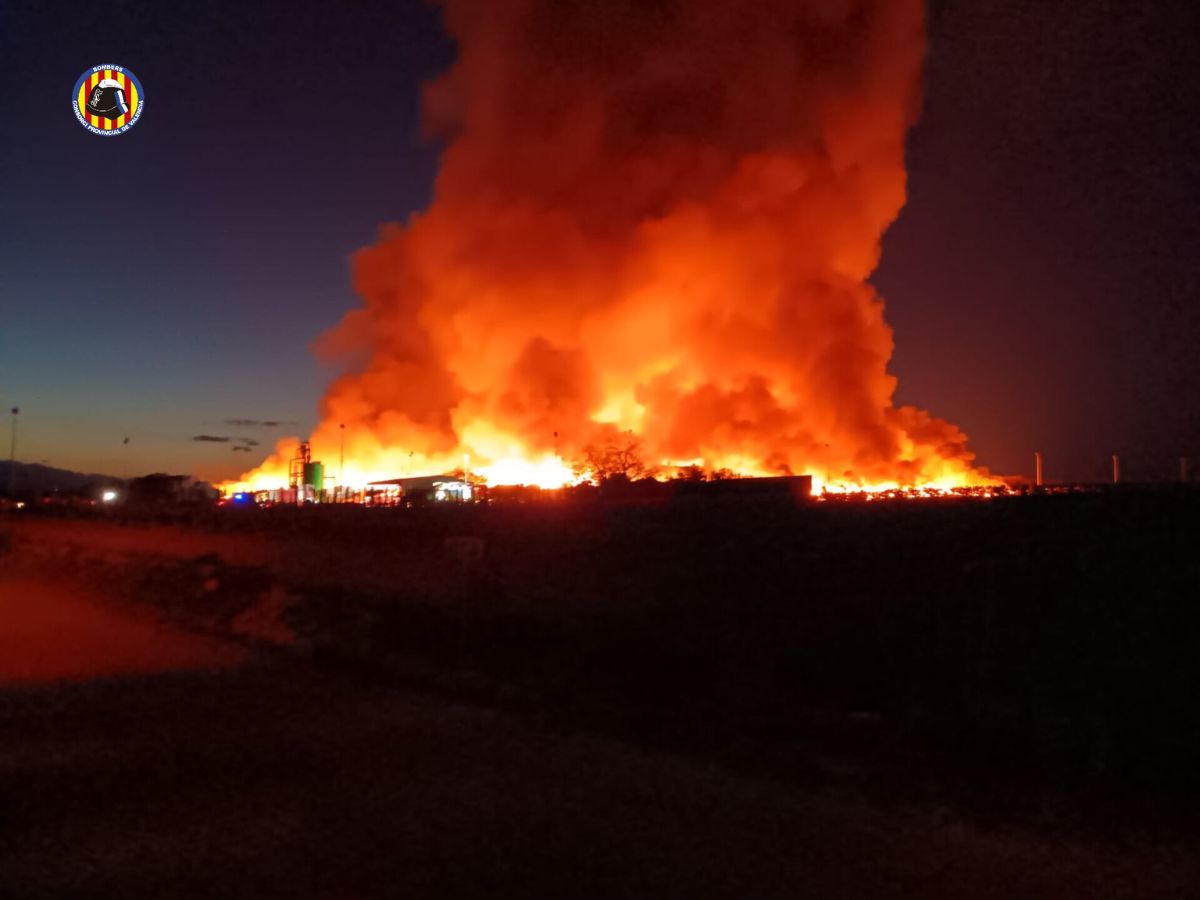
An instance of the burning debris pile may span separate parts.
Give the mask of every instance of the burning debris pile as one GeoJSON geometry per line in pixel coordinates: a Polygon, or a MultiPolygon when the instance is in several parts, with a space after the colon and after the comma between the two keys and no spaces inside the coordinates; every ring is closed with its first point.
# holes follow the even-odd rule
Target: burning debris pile
{"type": "MultiPolygon", "coordinates": [[[[720,0],[612,0],[603,4],[536,0],[444,0],[445,21],[459,45],[459,62],[424,95],[428,128],[445,142],[434,202],[404,225],[391,225],[354,259],[354,284],[364,303],[318,341],[322,355],[358,362],[329,388],[312,442],[315,456],[336,459],[344,436],[346,484],[468,467],[493,483],[561,484],[574,478],[570,463],[620,434],[636,434],[652,467],[696,466],[757,475],[813,473],[818,486],[955,486],[980,482],[961,430],[916,408],[893,406],[892,334],[869,278],[879,259],[881,236],[905,202],[904,141],[919,108],[924,29],[922,0],[767,0],[743,6],[720,0]]],[[[284,482],[294,440],[241,480],[252,487],[284,482]]]]}

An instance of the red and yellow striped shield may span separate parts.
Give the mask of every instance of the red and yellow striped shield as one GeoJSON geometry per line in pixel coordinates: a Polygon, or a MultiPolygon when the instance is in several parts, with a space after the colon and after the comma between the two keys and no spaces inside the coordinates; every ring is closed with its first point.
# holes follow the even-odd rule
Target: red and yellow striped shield
{"type": "Polygon", "coordinates": [[[141,85],[137,78],[125,68],[115,67],[95,67],[82,75],[76,86],[75,103],[77,117],[82,124],[97,132],[122,132],[138,118],[144,101],[141,85]],[[96,109],[95,102],[101,95],[101,91],[115,90],[120,90],[126,108],[117,112],[120,107],[113,107],[115,114],[104,114],[96,109]]]}

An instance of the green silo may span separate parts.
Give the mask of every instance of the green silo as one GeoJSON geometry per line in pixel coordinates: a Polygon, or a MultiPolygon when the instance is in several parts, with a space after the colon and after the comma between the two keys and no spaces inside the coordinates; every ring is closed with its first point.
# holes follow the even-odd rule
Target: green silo
{"type": "Polygon", "coordinates": [[[303,481],[305,485],[313,487],[318,495],[323,491],[324,473],[324,467],[322,462],[309,462],[304,464],[303,469],[303,481]]]}

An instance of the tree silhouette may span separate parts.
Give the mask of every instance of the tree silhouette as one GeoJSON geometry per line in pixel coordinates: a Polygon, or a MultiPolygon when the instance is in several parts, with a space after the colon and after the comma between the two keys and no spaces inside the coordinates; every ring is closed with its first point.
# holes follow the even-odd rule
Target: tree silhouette
{"type": "Polygon", "coordinates": [[[574,465],[577,473],[601,484],[618,478],[631,481],[651,476],[654,471],[646,463],[642,455],[642,440],[630,431],[610,436],[601,445],[588,445],[583,452],[583,458],[574,465]]]}

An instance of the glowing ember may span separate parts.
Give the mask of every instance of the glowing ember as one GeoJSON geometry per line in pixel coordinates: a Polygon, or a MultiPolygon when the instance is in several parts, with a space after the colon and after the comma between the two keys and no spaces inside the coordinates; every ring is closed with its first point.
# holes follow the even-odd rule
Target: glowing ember
{"type": "MultiPolygon", "coordinates": [[[[892,335],[869,277],[878,262],[880,237],[905,203],[904,139],[915,112],[924,42],[922,0],[767,0],[738,6],[723,0],[612,0],[603,4],[444,0],[446,22],[460,45],[460,61],[425,95],[428,120],[447,140],[432,206],[403,226],[390,226],[354,260],[355,285],[364,302],[319,342],[325,356],[363,361],[329,388],[311,445],[334,477],[344,428],[346,485],[465,468],[493,484],[566,485],[589,450],[633,432],[647,469],[690,463],[750,475],[811,473],[817,492],[986,484],[959,429],[916,408],[893,406],[892,335]]],[[[286,484],[292,440],[236,484],[250,489],[286,484]]]]}

